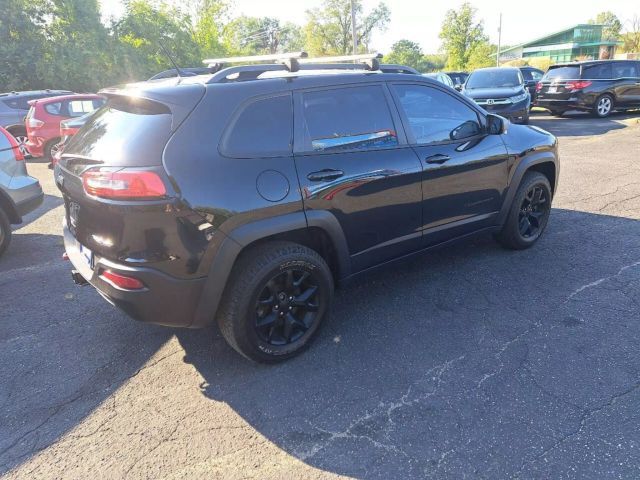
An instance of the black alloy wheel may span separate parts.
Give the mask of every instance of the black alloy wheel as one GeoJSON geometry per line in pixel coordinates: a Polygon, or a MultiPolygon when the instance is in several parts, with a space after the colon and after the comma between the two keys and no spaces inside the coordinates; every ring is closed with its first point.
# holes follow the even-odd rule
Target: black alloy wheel
{"type": "Polygon", "coordinates": [[[520,235],[527,240],[539,236],[540,232],[543,227],[542,221],[548,211],[550,204],[546,196],[546,193],[543,187],[539,185],[534,185],[526,194],[521,204],[518,219],[518,224],[520,235]]]}
{"type": "Polygon", "coordinates": [[[267,282],[259,296],[256,305],[256,317],[255,326],[257,334],[262,341],[274,346],[284,346],[295,342],[301,338],[315,322],[320,307],[318,295],[318,282],[310,272],[291,268],[276,275],[267,282]]]}
{"type": "Polygon", "coordinates": [[[493,236],[505,247],[511,249],[525,249],[533,246],[542,235],[548,222],[551,211],[552,195],[551,185],[548,178],[540,172],[530,171],[524,175],[512,202],[501,231],[493,236]]]}

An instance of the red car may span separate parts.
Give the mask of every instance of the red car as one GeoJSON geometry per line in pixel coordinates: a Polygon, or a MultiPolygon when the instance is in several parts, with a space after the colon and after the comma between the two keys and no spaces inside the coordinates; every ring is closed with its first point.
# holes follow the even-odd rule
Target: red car
{"type": "Polygon", "coordinates": [[[105,98],[94,94],[76,94],[33,100],[29,102],[31,107],[25,119],[28,140],[26,146],[33,157],[44,157],[51,160],[56,151],[56,146],[60,141],[60,124],[64,119],[79,117],[100,107],[105,103],[105,98]]]}
{"type": "Polygon", "coordinates": [[[79,130],[88,120],[92,116],[94,112],[90,112],[80,117],[64,120],[60,122],[60,142],[54,147],[53,151],[54,151],[49,168],[52,169],[59,160],[66,144],[79,130]]]}

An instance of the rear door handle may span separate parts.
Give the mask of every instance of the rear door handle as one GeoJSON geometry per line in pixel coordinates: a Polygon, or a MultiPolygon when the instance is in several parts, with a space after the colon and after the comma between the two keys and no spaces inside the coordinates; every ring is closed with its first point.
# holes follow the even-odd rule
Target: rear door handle
{"type": "Polygon", "coordinates": [[[344,172],[340,170],[334,169],[325,169],[316,172],[312,172],[307,175],[308,180],[313,181],[322,181],[333,180],[343,176],[344,172]]]}
{"type": "Polygon", "coordinates": [[[450,160],[452,158],[447,155],[441,154],[436,154],[425,159],[425,162],[429,164],[441,164],[446,162],[450,160]]]}

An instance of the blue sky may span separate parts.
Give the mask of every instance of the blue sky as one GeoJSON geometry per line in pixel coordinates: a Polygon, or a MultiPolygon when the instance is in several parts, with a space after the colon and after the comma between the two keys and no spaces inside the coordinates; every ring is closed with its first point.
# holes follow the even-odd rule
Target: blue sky
{"type": "MultiPolygon", "coordinates": [[[[499,14],[503,13],[503,28],[502,43],[511,45],[518,44],[579,23],[585,23],[599,12],[606,9],[612,11],[624,22],[629,20],[635,15],[640,16],[640,0],[609,0],[605,2],[593,0],[512,0],[508,1],[472,0],[472,4],[478,9],[478,17],[484,21],[486,32],[493,42],[497,42],[497,34],[499,14]]],[[[440,46],[438,35],[446,10],[460,6],[462,0],[447,1],[437,0],[385,0],[391,11],[391,22],[386,32],[373,36],[372,49],[386,53],[395,41],[405,38],[420,43],[425,53],[436,53],[440,46]]],[[[235,0],[234,13],[254,16],[269,16],[301,24],[305,22],[305,11],[321,4],[320,0],[235,0]]],[[[101,0],[104,16],[118,15],[122,8],[121,0],[101,0]]],[[[380,2],[377,0],[364,0],[365,9],[369,10],[380,2]]]]}

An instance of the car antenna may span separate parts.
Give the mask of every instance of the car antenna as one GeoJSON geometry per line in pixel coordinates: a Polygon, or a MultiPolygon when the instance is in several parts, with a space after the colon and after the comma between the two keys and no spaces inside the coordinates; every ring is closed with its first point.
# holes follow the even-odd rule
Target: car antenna
{"type": "Polygon", "coordinates": [[[175,62],[173,58],[168,51],[160,41],[158,41],[159,44],[165,55],[168,57],[175,69],[178,77],[182,78],[184,74],[178,66],[176,62],[175,62]]]}

